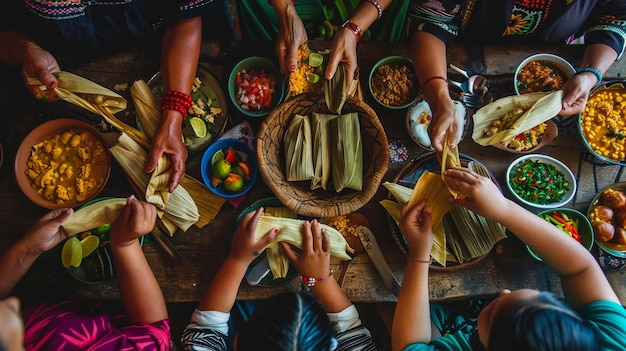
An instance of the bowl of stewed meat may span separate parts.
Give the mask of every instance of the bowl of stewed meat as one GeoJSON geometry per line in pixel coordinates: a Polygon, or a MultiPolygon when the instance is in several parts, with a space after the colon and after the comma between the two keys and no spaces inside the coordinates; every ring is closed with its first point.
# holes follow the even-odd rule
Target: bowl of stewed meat
{"type": "Polygon", "coordinates": [[[517,95],[535,92],[552,92],[560,89],[566,81],[574,75],[575,71],[572,65],[566,60],[554,54],[543,53],[532,55],[522,61],[516,70],[514,78],[514,88],[517,95]]]}

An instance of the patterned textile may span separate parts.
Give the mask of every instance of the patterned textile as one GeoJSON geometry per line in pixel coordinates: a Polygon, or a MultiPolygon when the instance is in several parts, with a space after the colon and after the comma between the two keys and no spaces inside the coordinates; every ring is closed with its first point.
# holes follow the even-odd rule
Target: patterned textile
{"type": "Polygon", "coordinates": [[[77,303],[67,301],[58,303],[47,303],[26,308],[22,312],[25,330],[24,337],[25,350],[58,350],[68,351],[75,350],[120,351],[133,350],[166,351],[171,349],[171,340],[169,320],[164,320],[148,325],[131,325],[123,315],[110,316],[97,314],[99,306],[97,304],[77,303]]]}

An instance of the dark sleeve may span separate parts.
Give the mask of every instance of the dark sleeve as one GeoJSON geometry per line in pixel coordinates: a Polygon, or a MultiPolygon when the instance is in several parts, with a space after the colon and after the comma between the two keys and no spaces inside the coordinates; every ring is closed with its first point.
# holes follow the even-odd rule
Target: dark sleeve
{"type": "Polygon", "coordinates": [[[585,43],[590,44],[599,43],[607,45],[612,48],[621,56],[624,50],[626,43],[626,2],[623,0],[609,0],[607,1],[602,1],[595,8],[586,24],[585,30],[585,43]]]}
{"type": "Polygon", "coordinates": [[[424,31],[432,34],[447,44],[458,36],[460,22],[459,22],[463,1],[459,0],[443,0],[436,2],[420,0],[421,1],[412,1],[409,7],[408,16],[408,24],[410,32],[417,31],[424,31]]]}
{"type": "Polygon", "coordinates": [[[168,4],[167,12],[168,16],[166,19],[167,22],[175,22],[179,20],[192,18],[194,17],[201,16],[209,10],[216,5],[213,0],[170,0],[168,4]]]}

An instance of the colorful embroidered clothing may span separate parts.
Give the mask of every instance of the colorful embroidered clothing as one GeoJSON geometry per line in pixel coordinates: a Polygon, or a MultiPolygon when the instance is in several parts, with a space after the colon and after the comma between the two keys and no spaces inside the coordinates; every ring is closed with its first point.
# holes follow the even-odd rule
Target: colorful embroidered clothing
{"type": "Polygon", "coordinates": [[[626,5],[623,0],[506,0],[412,0],[408,14],[410,30],[423,30],[436,36],[447,44],[458,37],[465,41],[484,43],[493,43],[504,42],[509,43],[566,42],[584,35],[586,44],[601,43],[612,47],[620,56],[623,52],[626,42],[626,5]]]}
{"type": "Polygon", "coordinates": [[[163,320],[153,324],[135,325],[130,324],[123,315],[112,316],[98,314],[98,305],[67,302],[48,303],[26,308],[22,311],[25,331],[24,336],[24,342],[25,350],[57,350],[61,351],[81,350],[116,351],[135,350],[166,351],[171,349],[171,337],[169,320],[163,320]]]}
{"type": "MultiPolygon", "coordinates": [[[[214,311],[201,311],[196,309],[192,315],[191,322],[186,328],[180,340],[187,351],[223,351],[227,350],[228,329],[228,321],[230,317],[230,313],[225,313],[214,311]]],[[[338,313],[328,313],[330,321],[335,323],[336,336],[338,343],[336,351],[372,351],[376,349],[371,337],[369,330],[362,325],[357,311],[355,306],[351,305],[344,310],[338,313]]]]}

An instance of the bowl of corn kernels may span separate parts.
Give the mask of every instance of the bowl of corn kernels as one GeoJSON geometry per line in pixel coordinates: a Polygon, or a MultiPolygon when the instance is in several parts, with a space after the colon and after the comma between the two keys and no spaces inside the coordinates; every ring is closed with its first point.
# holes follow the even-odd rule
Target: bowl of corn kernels
{"type": "Polygon", "coordinates": [[[626,81],[611,81],[600,85],[592,91],[584,109],[583,113],[580,114],[578,122],[578,129],[584,144],[590,153],[602,161],[606,163],[626,166],[626,114],[626,81]]]}

